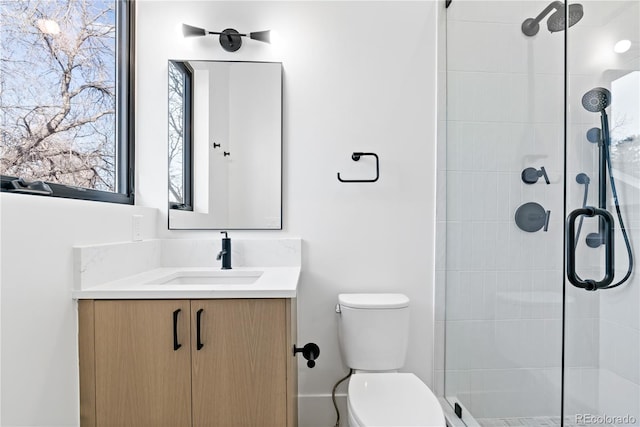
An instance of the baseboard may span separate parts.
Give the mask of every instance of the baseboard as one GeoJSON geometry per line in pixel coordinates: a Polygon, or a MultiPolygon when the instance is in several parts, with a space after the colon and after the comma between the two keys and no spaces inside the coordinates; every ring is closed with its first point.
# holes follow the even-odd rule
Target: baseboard
{"type": "MultiPolygon", "coordinates": [[[[336,419],[336,412],[332,401],[331,394],[323,394],[319,395],[298,395],[298,417],[299,427],[335,427],[336,419]]],[[[347,406],[347,401],[346,394],[336,394],[336,400],[340,413],[340,427],[348,427],[347,406]]]]}

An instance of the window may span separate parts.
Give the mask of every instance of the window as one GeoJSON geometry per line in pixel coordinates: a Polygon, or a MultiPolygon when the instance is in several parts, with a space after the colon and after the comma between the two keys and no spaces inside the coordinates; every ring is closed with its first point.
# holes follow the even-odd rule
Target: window
{"type": "Polygon", "coordinates": [[[38,194],[50,188],[53,196],[133,204],[133,4],[126,0],[0,0],[0,170],[2,190],[38,194]],[[49,187],[26,185],[35,181],[44,181],[49,187]]]}
{"type": "Polygon", "coordinates": [[[611,86],[611,134],[611,157],[617,178],[638,188],[640,184],[640,131],[640,71],[632,71],[612,81],[611,86]]]}
{"type": "Polygon", "coordinates": [[[187,63],[176,61],[169,61],[168,70],[168,103],[169,109],[168,113],[169,165],[169,205],[170,209],[193,210],[192,197],[192,139],[191,135],[192,129],[192,81],[193,71],[187,63]]]}

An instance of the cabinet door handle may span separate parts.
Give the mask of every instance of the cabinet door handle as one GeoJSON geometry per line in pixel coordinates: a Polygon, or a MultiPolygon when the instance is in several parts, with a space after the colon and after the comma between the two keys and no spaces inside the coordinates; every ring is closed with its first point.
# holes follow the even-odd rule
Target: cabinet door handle
{"type": "Polygon", "coordinates": [[[173,343],[174,351],[176,351],[182,346],[178,341],[178,316],[181,310],[182,309],[178,309],[173,312],[173,343]]]}
{"type": "Polygon", "coordinates": [[[201,317],[204,310],[203,309],[199,309],[196,314],[196,320],[197,350],[201,350],[204,346],[201,340],[201,317]]]}

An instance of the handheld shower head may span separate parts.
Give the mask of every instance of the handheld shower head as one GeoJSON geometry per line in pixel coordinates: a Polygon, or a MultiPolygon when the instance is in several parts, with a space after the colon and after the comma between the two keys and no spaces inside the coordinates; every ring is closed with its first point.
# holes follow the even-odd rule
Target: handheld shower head
{"type": "Polygon", "coordinates": [[[603,112],[611,103],[611,95],[610,91],[601,87],[597,87],[585,93],[582,98],[582,104],[584,108],[588,111],[593,112],[603,112]]]}

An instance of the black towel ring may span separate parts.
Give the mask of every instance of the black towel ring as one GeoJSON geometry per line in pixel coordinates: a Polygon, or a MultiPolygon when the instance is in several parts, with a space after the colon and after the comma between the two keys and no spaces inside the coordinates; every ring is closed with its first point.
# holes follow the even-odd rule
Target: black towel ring
{"type": "Polygon", "coordinates": [[[354,152],[351,157],[353,161],[359,161],[362,156],[371,156],[375,157],[376,163],[376,176],[374,179],[364,180],[350,180],[342,179],[339,172],[337,173],[337,177],[340,182],[349,183],[365,183],[376,182],[379,178],[379,158],[376,153],[358,152],[354,152]]]}

